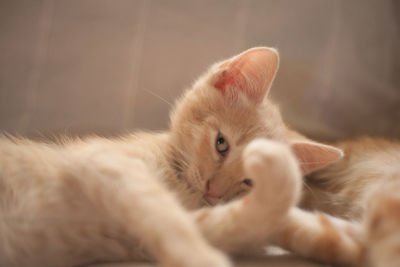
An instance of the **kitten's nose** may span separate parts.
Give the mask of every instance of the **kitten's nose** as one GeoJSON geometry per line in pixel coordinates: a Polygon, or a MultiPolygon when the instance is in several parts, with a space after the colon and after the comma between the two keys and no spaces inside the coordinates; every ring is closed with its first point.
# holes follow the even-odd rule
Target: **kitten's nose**
{"type": "Polygon", "coordinates": [[[211,180],[208,180],[206,186],[206,196],[212,198],[218,198],[222,197],[223,193],[219,192],[217,189],[217,187],[212,185],[210,181],[211,180]]]}
{"type": "Polygon", "coordinates": [[[206,192],[206,196],[212,198],[219,198],[221,197],[218,193],[211,190],[209,190],[206,192]]]}

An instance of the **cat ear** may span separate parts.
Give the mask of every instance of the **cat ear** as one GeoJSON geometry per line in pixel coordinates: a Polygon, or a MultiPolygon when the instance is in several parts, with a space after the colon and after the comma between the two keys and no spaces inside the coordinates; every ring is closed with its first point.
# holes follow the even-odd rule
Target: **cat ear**
{"type": "Polygon", "coordinates": [[[240,95],[243,95],[253,102],[257,103],[261,103],[266,95],[275,77],[279,64],[279,55],[277,51],[272,48],[259,47],[250,49],[228,60],[217,66],[217,70],[211,81],[214,87],[220,91],[226,97],[231,100],[235,100],[239,99],[240,95]]]}
{"type": "Polygon", "coordinates": [[[292,152],[293,151],[299,162],[301,170],[304,175],[324,167],[339,160],[339,159],[343,158],[344,154],[342,150],[338,148],[331,146],[309,141],[295,141],[291,143],[292,152]]]}

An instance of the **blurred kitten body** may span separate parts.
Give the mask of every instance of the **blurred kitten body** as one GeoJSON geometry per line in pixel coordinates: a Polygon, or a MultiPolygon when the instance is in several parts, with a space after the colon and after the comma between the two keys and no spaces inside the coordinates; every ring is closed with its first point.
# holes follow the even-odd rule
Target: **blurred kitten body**
{"type": "Polygon", "coordinates": [[[363,222],[363,238],[367,248],[366,254],[371,266],[400,266],[400,142],[392,141],[376,138],[364,138],[338,143],[334,145],[343,150],[345,155],[343,159],[306,177],[306,186],[302,195],[301,207],[313,210],[320,210],[345,219],[363,222]]]}

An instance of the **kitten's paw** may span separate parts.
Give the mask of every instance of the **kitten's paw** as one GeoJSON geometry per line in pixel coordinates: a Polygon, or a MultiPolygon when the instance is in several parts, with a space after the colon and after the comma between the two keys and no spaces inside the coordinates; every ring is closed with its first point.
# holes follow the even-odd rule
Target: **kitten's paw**
{"type": "Polygon", "coordinates": [[[298,199],[300,192],[301,180],[301,176],[297,161],[295,157],[288,146],[279,142],[262,139],[256,139],[249,144],[244,151],[243,156],[245,172],[250,178],[254,180],[255,187],[254,190],[254,196],[260,201],[267,202],[271,201],[276,204],[280,201],[290,202],[290,206],[298,199]]]}
{"type": "Polygon", "coordinates": [[[255,176],[265,175],[265,171],[268,171],[277,167],[283,162],[285,162],[291,159],[292,155],[287,145],[265,139],[256,139],[249,144],[245,149],[243,155],[246,170],[255,176]]]}

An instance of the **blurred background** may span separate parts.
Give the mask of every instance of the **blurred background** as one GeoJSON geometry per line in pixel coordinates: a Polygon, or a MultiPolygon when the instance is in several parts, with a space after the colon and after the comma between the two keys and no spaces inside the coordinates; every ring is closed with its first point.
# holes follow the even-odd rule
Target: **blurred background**
{"type": "Polygon", "coordinates": [[[29,136],[52,133],[118,135],[137,129],[165,129],[168,124],[169,104],[213,62],[233,55],[254,46],[273,46],[279,49],[281,56],[281,66],[271,95],[279,104],[286,120],[291,126],[312,137],[329,140],[363,134],[400,137],[400,0],[347,0],[215,1],[89,0],[56,1],[52,0],[0,0],[0,131],[29,136]]]}

